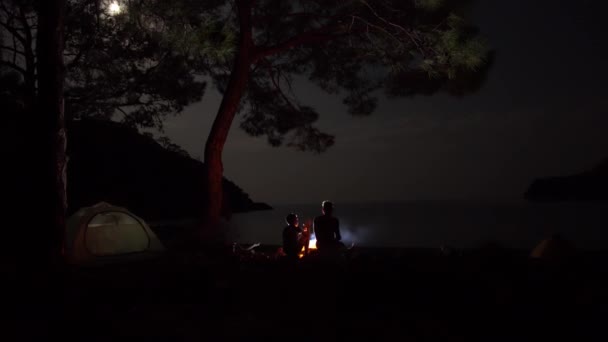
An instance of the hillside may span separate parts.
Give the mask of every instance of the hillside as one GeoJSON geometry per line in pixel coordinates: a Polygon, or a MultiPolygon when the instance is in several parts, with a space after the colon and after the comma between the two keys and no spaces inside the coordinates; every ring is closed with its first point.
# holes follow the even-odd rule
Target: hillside
{"type": "MultiPolygon", "coordinates": [[[[112,122],[92,120],[74,121],[68,128],[68,152],[69,156],[68,175],[68,196],[70,214],[81,207],[90,205],[103,201],[128,208],[137,214],[149,220],[161,220],[200,217],[200,211],[204,206],[204,164],[180,152],[167,150],[150,137],[141,134],[135,129],[112,122]]],[[[225,199],[227,205],[223,215],[228,217],[233,213],[255,210],[271,209],[266,204],[253,202],[247,193],[226,178],[224,182],[225,199]]]]}

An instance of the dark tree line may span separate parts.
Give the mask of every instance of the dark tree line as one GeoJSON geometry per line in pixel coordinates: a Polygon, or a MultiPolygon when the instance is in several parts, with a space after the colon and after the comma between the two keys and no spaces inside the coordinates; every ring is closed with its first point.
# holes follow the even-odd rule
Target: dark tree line
{"type": "Polygon", "coordinates": [[[9,130],[17,130],[21,132],[4,132],[4,136],[19,137],[20,141],[8,141],[4,146],[13,151],[9,156],[29,155],[29,162],[24,164],[25,158],[6,158],[14,175],[22,173],[28,177],[12,177],[5,181],[17,191],[8,191],[9,197],[4,200],[16,206],[17,210],[10,213],[22,219],[22,224],[9,228],[9,234],[18,231],[19,239],[9,239],[9,251],[13,251],[21,261],[33,261],[37,263],[55,263],[60,255],[64,229],[67,203],[66,195],[66,140],[64,102],[64,92],[65,72],[63,59],[64,39],[65,0],[60,0],[41,1],[0,1],[0,21],[1,33],[2,101],[8,110],[4,119],[9,130]],[[25,184],[11,184],[23,179],[25,184]],[[9,163],[15,160],[23,163],[9,163]],[[13,197],[16,192],[21,195],[13,197]],[[14,125],[18,121],[22,125],[14,125]]]}

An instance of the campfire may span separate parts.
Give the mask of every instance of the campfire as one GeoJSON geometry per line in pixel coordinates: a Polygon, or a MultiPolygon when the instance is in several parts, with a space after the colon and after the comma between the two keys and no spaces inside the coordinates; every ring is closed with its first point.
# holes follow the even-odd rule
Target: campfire
{"type": "Polygon", "coordinates": [[[317,244],[316,246],[317,241],[315,236],[311,237],[309,241],[308,247],[309,251],[311,249],[317,249],[317,244]]]}
{"type": "MultiPolygon", "coordinates": [[[[299,258],[302,258],[310,252],[310,250],[315,250],[317,249],[316,242],[317,242],[316,238],[313,233],[309,238],[307,246],[303,246],[299,254],[299,258]]],[[[305,223],[303,226],[303,230],[305,233],[309,232],[309,228],[305,223]]]]}

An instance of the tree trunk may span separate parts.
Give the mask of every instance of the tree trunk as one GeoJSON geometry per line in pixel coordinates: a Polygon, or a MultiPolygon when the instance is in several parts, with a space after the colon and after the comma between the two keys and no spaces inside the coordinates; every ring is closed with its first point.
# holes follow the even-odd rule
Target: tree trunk
{"type": "Polygon", "coordinates": [[[67,141],[64,114],[64,64],[63,59],[65,0],[45,0],[40,2],[38,14],[39,18],[39,25],[37,43],[38,98],[35,118],[37,126],[36,151],[41,163],[40,176],[40,189],[41,193],[39,207],[41,211],[42,246],[51,263],[60,259],[65,226],[65,218],[67,206],[66,183],[66,169],[67,165],[66,148],[67,141]]]}
{"type": "Polygon", "coordinates": [[[239,23],[240,29],[238,50],[231,73],[229,82],[224,94],[223,98],[206,143],[205,149],[206,183],[207,187],[206,200],[207,200],[204,221],[204,229],[216,230],[219,225],[222,208],[223,184],[223,175],[222,152],[233,120],[247,86],[254,47],[252,36],[251,13],[251,2],[247,0],[237,2],[239,23]]]}

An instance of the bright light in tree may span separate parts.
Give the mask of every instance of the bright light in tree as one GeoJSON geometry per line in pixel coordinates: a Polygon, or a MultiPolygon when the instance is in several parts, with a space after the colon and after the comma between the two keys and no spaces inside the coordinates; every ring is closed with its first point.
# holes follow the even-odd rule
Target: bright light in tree
{"type": "Polygon", "coordinates": [[[122,9],[120,5],[115,1],[109,5],[108,10],[110,15],[117,15],[121,13],[122,11],[122,9]]]}

